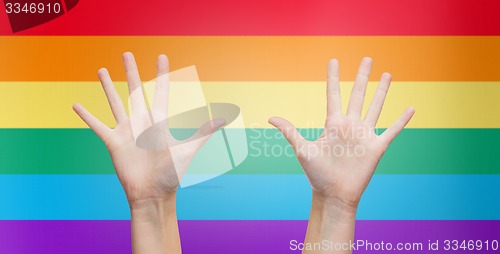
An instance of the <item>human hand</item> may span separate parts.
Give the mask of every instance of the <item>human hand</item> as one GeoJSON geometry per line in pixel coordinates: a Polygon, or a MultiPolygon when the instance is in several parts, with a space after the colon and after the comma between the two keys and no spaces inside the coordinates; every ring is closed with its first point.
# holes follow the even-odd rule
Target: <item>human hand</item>
{"type": "Polygon", "coordinates": [[[169,82],[169,65],[167,57],[163,55],[158,56],[156,85],[154,99],[150,110],[147,108],[142,89],[142,84],[134,57],[131,53],[127,52],[122,55],[127,78],[132,111],[129,117],[124,106],[114,86],[107,70],[103,68],[97,72],[117,124],[113,130],[109,128],[90,113],[80,104],[74,104],[73,109],[82,119],[104,142],[111,156],[115,170],[124,189],[128,200],[131,207],[141,204],[150,200],[161,200],[168,199],[175,194],[181,179],[195,154],[209,138],[211,134],[226,122],[222,119],[217,119],[207,122],[189,139],[181,141],[175,139],[171,134],[168,127],[168,121],[158,121],[167,118],[169,82]],[[149,132],[148,139],[153,140],[160,149],[147,149],[137,145],[137,136],[151,126],[155,128],[155,132],[149,132]]]}
{"type": "Polygon", "coordinates": [[[406,110],[398,120],[394,123],[381,135],[376,135],[374,130],[382,109],[383,104],[391,81],[391,74],[383,73],[371,104],[364,119],[360,119],[369,76],[372,65],[372,59],[364,58],[361,63],[354,84],[346,115],[342,114],[339,80],[339,65],[337,59],[332,59],[328,64],[327,87],[327,116],[325,126],[322,135],[315,141],[306,141],[292,124],[283,118],[273,117],[268,121],[280,130],[294,149],[298,159],[312,187],[313,197],[338,207],[345,207],[355,211],[362,195],[368,184],[382,156],[388,146],[410,120],[414,113],[412,106],[406,110]]]}

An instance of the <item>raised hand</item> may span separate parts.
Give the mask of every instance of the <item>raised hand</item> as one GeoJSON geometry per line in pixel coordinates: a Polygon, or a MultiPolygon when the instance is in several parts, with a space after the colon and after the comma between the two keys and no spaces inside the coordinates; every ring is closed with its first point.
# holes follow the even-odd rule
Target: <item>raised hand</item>
{"type": "MultiPolygon", "coordinates": [[[[164,212],[170,212],[169,216],[175,218],[175,195],[180,181],[195,154],[209,138],[211,134],[226,122],[222,119],[217,119],[206,123],[189,139],[181,141],[176,140],[171,134],[168,127],[168,118],[169,64],[166,55],[158,56],[156,85],[154,100],[149,111],[147,107],[142,89],[142,84],[133,55],[129,52],[122,54],[128,83],[132,113],[128,115],[106,69],[99,69],[98,75],[117,124],[112,130],[96,118],[77,102],[73,107],[75,111],[102,140],[105,144],[111,156],[118,177],[125,191],[132,213],[132,223],[137,222],[141,225],[133,234],[139,231],[149,231],[138,229],[147,222],[154,222],[160,225],[162,221],[157,217],[162,217],[164,212]],[[149,128],[154,130],[148,132],[147,142],[139,145],[137,141],[138,136],[149,128]]],[[[156,253],[163,248],[151,249],[154,245],[147,244],[134,237],[134,251],[148,253],[156,253]]],[[[169,223],[170,231],[175,231],[173,244],[178,245],[177,225],[175,220],[169,223]]],[[[180,246],[169,247],[175,253],[176,247],[180,253],[180,246]]],[[[163,240],[159,239],[156,244],[162,244],[163,240]]],[[[147,235],[137,237],[147,238],[147,235]]],[[[158,237],[162,235],[157,232],[158,237]]]]}
{"type": "Polygon", "coordinates": [[[328,206],[337,211],[348,212],[355,215],[358,204],[363,193],[368,185],[377,165],[388,146],[410,120],[414,113],[414,109],[410,107],[402,115],[399,119],[380,135],[375,134],[375,127],[381,112],[391,81],[391,75],[387,73],[383,74],[373,99],[364,119],[361,116],[368,80],[373,61],[369,58],[364,58],[361,63],[352,90],[346,116],[342,111],[339,81],[339,65],[337,59],[332,59],[328,64],[327,87],[327,117],[322,135],[315,141],[306,141],[291,123],[284,119],[276,117],[271,118],[269,122],[280,130],[293,147],[313,190],[313,209],[309,226],[314,223],[315,205],[321,210],[328,206]]]}

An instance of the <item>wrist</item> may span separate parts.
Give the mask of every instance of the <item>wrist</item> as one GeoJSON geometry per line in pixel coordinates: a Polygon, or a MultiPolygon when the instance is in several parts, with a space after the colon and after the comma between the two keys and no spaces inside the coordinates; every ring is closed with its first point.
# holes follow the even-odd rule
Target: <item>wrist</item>
{"type": "MultiPolygon", "coordinates": [[[[354,238],[354,230],[356,218],[357,205],[355,206],[348,204],[336,198],[324,196],[313,192],[313,196],[311,212],[307,230],[305,242],[316,244],[324,240],[328,240],[343,244],[348,242],[354,238]]],[[[309,252],[305,251],[302,253],[316,253],[314,252],[309,252]]]]}
{"type": "Polygon", "coordinates": [[[325,196],[321,194],[313,192],[312,205],[312,209],[315,210],[320,211],[323,217],[327,217],[336,220],[342,220],[346,219],[349,220],[354,218],[355,219],[359,202],[348,202],[342,199],[337,197],[333,197],[325,196]]]}
{"type": "Polygon", "coordinates": [[[133,245],[133,253],[181,253],[181,248],[178,229],[178,223],[176,213],[176,195],[170,195],[159,198],[151,198],[136,200],[129,203],[131,211],[131,221],[133,245]]]}
{"type": "Polygon", "coordinates": [[[136,222],[160,222],[171,216],[176,217],[176,198],[175,194],[159,198],[148,198],[131,201],[129,203],[131,214],[132,220],[136,222]]]}
{"type": "Polygon", "coordinates": [[[162,195],[152,195],[149,197],[144,197],[138,198],[136,197],[132,198],[127,195],[128,203],[131,210],[157,206],[161,204],[175,203],[176,195],[176,191],[171,191],[173,192],[169,192],[162,195]]]}

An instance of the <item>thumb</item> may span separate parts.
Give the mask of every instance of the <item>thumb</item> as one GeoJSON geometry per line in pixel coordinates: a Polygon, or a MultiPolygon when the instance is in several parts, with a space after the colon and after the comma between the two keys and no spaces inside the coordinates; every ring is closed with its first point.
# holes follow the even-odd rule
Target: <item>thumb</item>
{"type": "Polygon", "coordinates": [[[195,142],[196,144],[197,150],[201,148],[209,139],[215,131],[222,127],[226,124],[226,120],[222,118],[218,118],[211,120],[204,123],[191,137],[186,140],[182,141],[182,143],[189,143],[193,141],[197,141],[195,142]]]}
{"type": "Polygon", "coordinates": [[[272,125],[276,127],[284,136],[295,150],[298,151],[297,148],[304,142],[304,138],[302,136],[294,126],[288,120],[278,117],[271,117],[268,122],[272,125]]]}

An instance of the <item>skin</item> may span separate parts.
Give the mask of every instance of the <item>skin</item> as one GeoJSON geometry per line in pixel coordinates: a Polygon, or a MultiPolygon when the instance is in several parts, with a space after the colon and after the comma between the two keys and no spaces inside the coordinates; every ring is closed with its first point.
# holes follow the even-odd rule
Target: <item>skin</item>
{"type": "Polygon", "coordinates": [[[116,127],[112,129],[104,124],[90,113],[79,103],[74,104],[73,109],[81,118],[101,139],[105,144],[111,156],[114,167],[119,180],[126,194],[131,212],[133,253],[181,253],[181,248],[179,236],[176,212],[176,195],[180,180],[187,169],[193,157],[214,132],[226,122],[222,119],[215,119],[204,124],[193,136],[186,140],[180,141],[173,138],[169,130],[167,121],[160,121],[168,116],[169,66],[168,58],[164,55],[158,56],[156,85],[154,99],[150,111],[146,106],[142,90],[142,84],[134,57],[129,51],[122,55],[127,78],[132,109],[129,117],[107,71],[104,67],[97,72],[116,122],[116,127]],[[156,131],[151,134],[150,138],[157,141],[155,150],[138,146],[136,140],[138,135],[154,124],[156,131]]]}
{"type": "MultiPolygon", "coordinates": [[[[290,122],[278,117],[269,118],[269,122],[280,130],[294,149],[298,159],[312,187],[312,206],[306,236],[305,243],[319,243],[323,240],[329,240],[338,243],[348,243],[354,239],[354,232],[357,208],[362,195],[369,183],[380,160],[389,145],[411,119],[415,111],[412,107],[407,108],[399,119],[395,122],[381,135],[377,135],[374,130],[382,109],[391,81],[391,76],[388,72],[383,74],[375,94],[364,119],[361,116],[368,80],[372,65],[372,59],[367,57],[362,60],[352,91],[346,115],[342,114],[342,109],[339,82],[339,62],[335,59],[330,60],[328,64],[327,87],[327,117],[322,135],[315,141],[308,141],[304,139],[290,122]]],[[[352,253],[352,250],[314,250],[310,251],[304,249],[302,253],[352,253]]]]}

